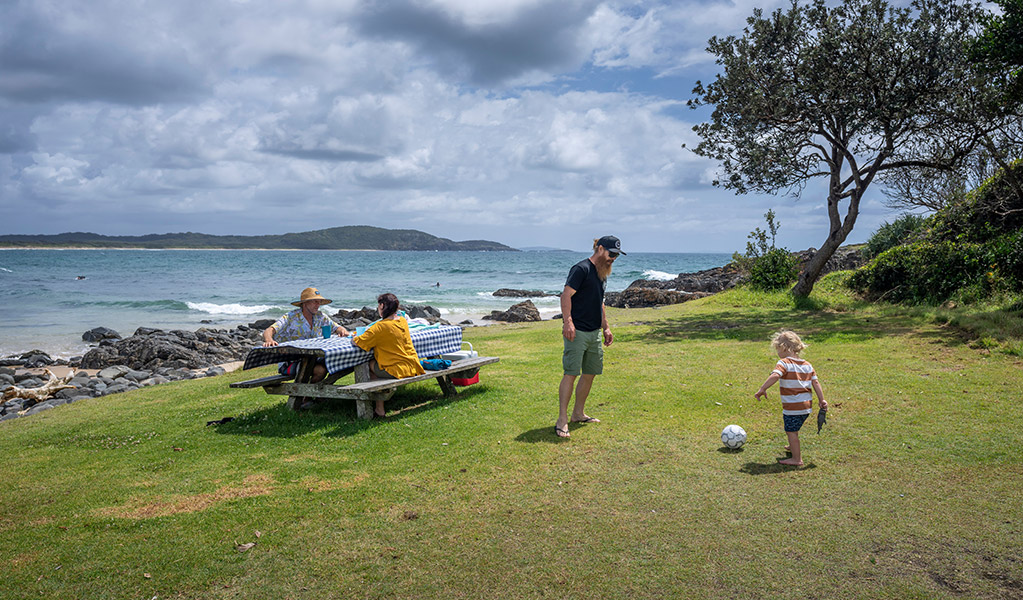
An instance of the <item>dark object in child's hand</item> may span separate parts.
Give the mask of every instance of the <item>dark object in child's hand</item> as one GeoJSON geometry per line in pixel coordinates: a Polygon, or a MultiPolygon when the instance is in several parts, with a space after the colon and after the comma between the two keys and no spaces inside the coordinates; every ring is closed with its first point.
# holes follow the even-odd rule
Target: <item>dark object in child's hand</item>
{"type": "Polygon", "coordinates": [[[826,414],[827,410],[823,408],[818,411],[817,422],[818,427],[817,434],[819,435],[822,427],[826,422],[826,414]]]}

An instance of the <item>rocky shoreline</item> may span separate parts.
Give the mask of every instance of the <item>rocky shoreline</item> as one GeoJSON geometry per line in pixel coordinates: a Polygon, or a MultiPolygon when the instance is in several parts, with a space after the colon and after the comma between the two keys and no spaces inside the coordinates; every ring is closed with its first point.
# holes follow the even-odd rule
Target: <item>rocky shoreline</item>
{"type": "MultiPolygon", "coordinates": [[[[0,422],[34,414],[83,399],[99,397],[178,380],[215,376],[227,372],[226,365],[243,361],[249,350],[262,344],[262,332],[275,321],[262,319],[227,330],[202,327],[194,331],[139,327],[131,336],[123,338],[114,330],[102,326],[83,333],[83,340],[98,343],[82,356],[69,359],[55,359],[43,350],[34,350],[18,355],[0,358],[0,394],[4,395],[0,407],[0,422]],[[39,389],[47,383],[46,369],[55,370],[59,367],[75,373],[66,383],[67,387],[46,400],[8,398],[9,391],[16,387],[27,390],[39,389]]],[[[368,325],[378,318],[375,308],[365,307],[360,310],[341,310],[330,316],[349,330],[368,325]]],[[[440,311],[430,306],[400,306],[410,318],[421,318],[433,323],[451,324],[440,317],[440,311]]],[[[463,321],[462,326],[473,324],[463,321]]]]}

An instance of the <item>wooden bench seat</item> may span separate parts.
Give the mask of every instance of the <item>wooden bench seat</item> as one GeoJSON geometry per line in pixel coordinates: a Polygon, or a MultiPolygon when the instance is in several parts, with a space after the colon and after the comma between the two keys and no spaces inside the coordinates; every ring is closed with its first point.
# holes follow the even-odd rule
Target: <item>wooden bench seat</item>
{"type": "Polygon", "coordinates": [[[231,388],[240,388],[245,389],[259,387],[264,387],[268,385],[272,385],[284,382],[294,378],[294,375],[279,375],[269,376],[255,379],[232,383],[228,386],[231,388]]]}
{"type": "MultiPolygon", "coordinates": [[[[268,394],[288,395],[290,408],[298,408],[298,398],[320,398],[356,400],[359,418],[372,419],[373,411],[373,403],[378,400],[387,401],[398,388],[411,383],[433,379],[437,380],[445,397],[449,397],[458,393],[451,380],[451,376],[469,378],[476,374],[480,367],[498,362],[500,357],[476,357],[452,362],[450,368],[434,371],[428,371],[422,375],[399,379],[380,379],[370,380],[368,363],[362,363],[355,368],[357,382],[346,385],[333,385],[334,376],[318,383],[298,383],[270,382],[262,385],[268,394]]],[[[264,379],[273,380],[273,376],[264,379]]],[[[251,382],[239,382],[247,384],[251,382]]]]}

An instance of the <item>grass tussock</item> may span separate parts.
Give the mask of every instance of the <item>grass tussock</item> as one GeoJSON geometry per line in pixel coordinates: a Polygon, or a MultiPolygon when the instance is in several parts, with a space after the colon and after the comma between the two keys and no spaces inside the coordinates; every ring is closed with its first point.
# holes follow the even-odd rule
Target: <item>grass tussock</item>
{"type": "Polygon", "coordinates": [[[734,290],[674,307],[607,311],[616,335],[586,409],[603,423],[572,425],[570,441],[554,436],[561,350],[560,321],[470,329],[465,336],[483,353],[503,358],[481,372],[481,383],[444,400],[434,382],[409,385],[395,395],[388,420],[358,421],[352,404],[335,403],[297,414],[260,390],[230,390],[227,383],[262,375],[264,370],[171,384],[78,403],[0,425],[2,597],[65,598],[490,598],[1015,598],[1023,591],[1023,465],[1018,450],[1022,438],[1008,416],[1023,393],[1019,355],[975,347],[971,326],[1005,346],[1020,337],[1006,330],[1009,304],[984,313],[963,308],[905,310],[865,304],[844,290],[841,273],[824,277],[809,300],[796,303],[789,294],[734,290]],[[767,340],[780,327],[800,332],[832,407],[823,433],[803,427],[804,469],[778,466],[784,442],[776,387],[765,403],[751,397],[776,361],[767,340]],[[730,422],[744,426],[750,437],[741,451],[726,451],[718,434],[730,422]],[[232,422],[205,426],[228,415],[232,422]]]}

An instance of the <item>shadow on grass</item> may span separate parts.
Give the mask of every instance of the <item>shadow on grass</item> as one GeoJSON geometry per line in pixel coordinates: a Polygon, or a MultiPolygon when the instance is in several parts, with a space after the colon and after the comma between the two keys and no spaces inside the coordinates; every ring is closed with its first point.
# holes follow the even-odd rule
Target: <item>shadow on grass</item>
{"type": "MultiPolygon", "coordinates": [[[[557,435],[554,430],[554,424],[549,426],[533,429],[522,433],[515,438],[516,441],[526,443],[561,443],[568,442],[570,438],[562,438],[557,435]]],[[[569,432],[571,433],[574,425],[576,430],[586,425],[583,424],[569,424],[569,432]]]]}
{"type": "Polygon", "coordinates": [[[739,471],[751,475],[776,474],[791,471],[801,471],[818,468],[814,463],[807,463],[800,467],[796,467],[788,465],[784,465],[777,463],[757,463],[751,462],[745,464],[739,471]]]}
{"type": "Polygon", "coordinates": [[[488,387],[479,384],[461,389],[456,396],[444,397],[436,386],[419,386],[413,383],[413,387],[400,388],[385,404],[388,416],[382,419],[362,420],[358,418],[355,401],[349,400],[321,399],[310,408],[294,411],[288,408],[286,398],[282,396],[282,401],[274,405],[239,415],[227,423],[209,425],[218,433],[224,434],[278,438],[291,437],[325,429],[324,437],[347,437],[380,427],[386,427],[419,412],[436,409],[486,393],[488,387]]]}
{"type": "Polygon", "coordinates": [[[638,332],[622,331],[616,334],[617,339],[624,342],[659,343],[671,343],[681,339],[712,341],[726,340],[743,341],[762,341],[770,338],[770,334],[783,328],[792,329],[819,342],[837,338],[847,341],[861,341],[894,335],[911,335],[938,340],[958,346],[964,342],[959,336],[947,335],[935,330],[920,331],[917,322],[903,315],[866,315],[854,312],[802,312],[784,308],[775,308],[753,312],[741,310],[720,312],[712,316],[700,315],[684,316],[645,323],[651,327],[648,331],[638,332]]]}

